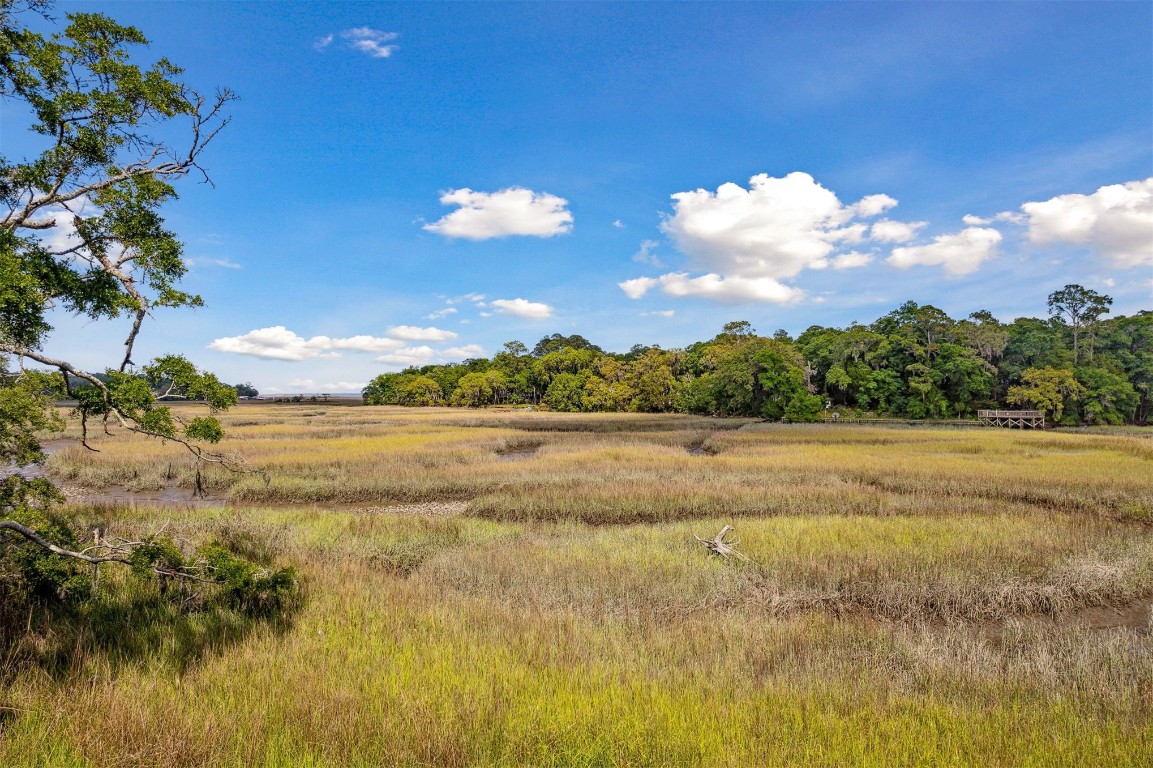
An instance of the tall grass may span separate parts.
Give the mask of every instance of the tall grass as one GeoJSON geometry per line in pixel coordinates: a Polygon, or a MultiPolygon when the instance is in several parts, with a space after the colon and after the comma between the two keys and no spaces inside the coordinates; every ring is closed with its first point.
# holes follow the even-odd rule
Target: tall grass
{"type": "MultiPolygon", "coordinates": [[[[272,477],[213,475],[214,491],[247,502],[221,510],[78,505],[70,514],[128,537],[166,526],[178,538],[225,536],[252,556],[294,564],[301,571],[307,598],[288,622],[217,626],[225,616],[131,614],[149,628],[112,643],[107,630],[129,625],[91,616],[68,637],[40,637],[45,649],[68,647],[64,668],[32,654],[8,660],[0,694],[0,765],[171,766],[350,766],[1147,765],[1153,737],[1153,538],[1143,515],[1153,487],[1145,441],[1130,434],[1036,434],[995,431],[780,426],[646,417],[251,406],[236,411],[226,446],[272,477]],[[710,536],[728,522],[747,561],[712,559],[692,536],[710,536]]],[[[94,484],[161,471],[183,459],[166,448],[120,439],[100,442],[101,454],[62,452],[52,470],[94,484]]],[[[113,580],[107,600],[126,599],[113,580]]]]}
{"type": "MultiPolygon", "coordinates": [[[[236,502],[277,504],[415,502],[445,499],[474,500],[474,511],[498,519],[576,519],[592,522],[629,522],[773,514],[905,514],[912,498],[924,513],[953,510],[963,501],[980,510],[1008,503],[1065,513],[1153,522],[1153,452],[1148,441],[1125,433],[1118,435],[1011,432],[1006,430],[881,429],[803,425],[785,426],[673,416],[646,417],[638,414],[560,414],[456,411],[444,409],[349,408],[315,413],[287,407],[251,406],[232,416],[224,451],[244,458],[256,473],[241,475],[210,467],[203,474],[209,489],[236,502]],[[535,450],[520,461],[504,461],[504,455],[528,445],[535,450]]],[[[114,450],[94,453],[75,446],[52,457],[49,468],[66,483],[90,487],[120,486],[133,490],[194,487],[195,473],[181,447],[117,437],[114,450]]]]}

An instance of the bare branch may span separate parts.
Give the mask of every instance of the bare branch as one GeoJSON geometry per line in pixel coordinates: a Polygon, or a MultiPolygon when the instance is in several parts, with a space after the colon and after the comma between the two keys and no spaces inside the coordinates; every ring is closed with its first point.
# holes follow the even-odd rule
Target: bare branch
{"type": "Polygon", "coordinates": [[[147,312],[146,301],[143,305],[137,310],[133,324],[129,334],[124,343],[125,348],[125,354],[119,370],[123,373],[132,362],[131,358],[135,341],[147,312]]]}

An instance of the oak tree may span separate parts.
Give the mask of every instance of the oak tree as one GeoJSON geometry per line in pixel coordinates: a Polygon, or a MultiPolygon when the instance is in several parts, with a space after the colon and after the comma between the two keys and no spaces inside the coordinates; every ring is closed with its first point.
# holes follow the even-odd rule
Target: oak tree
{"type": "MultiPolygon", "coordinates": [[[[125,430],[183,443],[199,462],[232,462],[204,446],[218,441],[223,433],[215,413],[236,403],[237,391],[178,355],[167,355],[139,368],[132,356],[144,320],[157,308],[201,306],[202,300],[178,287],[186,270],[181,243],[162,218],[161,208],[176,197],[175,183],[191,175],[208,178],[200,160],[228,120],[224,110],[234,96],[227,89],[205,96],[178,80],[181,70],[163,57],[150,66],[138,66],[133,57],[148,42],[140,31],[99,14],[72,13],[63,31],[45,36],[25,26],[29,20],[47,16],[47,4],[36,0],[0,0],[0,87],[6,134],[15,130],[18,116],[29,116],[30,153],[20,158],[0,157],[0,357],[14,370],[0,378],[0,463],[22,466],[44,459],[36,432],[60,425],[52,401],[65,394],[74,397],[84,426],[93,418],[125,430]],[[122,354],[102,373],[86,370],[52,349],[50,316],[53,309],[96,320],[126,319],[122,354]],[[210,414],[184,420],[156,400],[164,392],[207,402],[210,414]]],[[[188,558],[166,536],[128,542],[97,533],[93,545],[80,550],[68,525],[51,510],[61,496],[49,481],[10,474],[0,482],[0,529],[23,538],[18,545],[6,534],[0,542],[0,569],[32,589],[46,579],[60,591],[72,588],[69,563],[121,562],[140,572],[219,583],[231,580],[254,595],[279,593],[292,582],[289,571],[270,572],[230,556],[216,544],[188,558]]]]}

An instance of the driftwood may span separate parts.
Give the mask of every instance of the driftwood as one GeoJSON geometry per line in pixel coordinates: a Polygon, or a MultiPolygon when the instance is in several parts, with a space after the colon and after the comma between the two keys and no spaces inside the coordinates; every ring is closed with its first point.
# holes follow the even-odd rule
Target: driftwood
{"type": "Polygon", "coordinates": [[[723,541],[728,534],[735,529],[729,525],[725,525],[714,539],[703,539],[694,535],[694,538],[706,547],[710,552],[723,558],[727,558],[731,556],[747,561],[749,559],[745,555],[733,549],[733,545],[737,543],[735,540],[728,542],[723,541]]]}

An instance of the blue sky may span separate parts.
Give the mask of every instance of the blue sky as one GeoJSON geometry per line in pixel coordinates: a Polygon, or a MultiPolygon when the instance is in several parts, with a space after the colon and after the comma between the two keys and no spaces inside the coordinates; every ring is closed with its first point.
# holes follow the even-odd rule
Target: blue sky
{"type": "MultiPolygon", "coordinates": [[[[1047,294],[1071,282],[1114,296],[1115,315],[1153,307],[1153,3],[404,3],[60,3],[57,11],[96,10],[141,28],[152,41],[150,57],[165,56],[185,68],[185,81],[206,91],[224,85],[239,93],[232,121],[204,158],[216,187],[187,182],[166,213],[192,264],[186,285],[207,301],[203,310],[159,311],[140,339],[138,358],[175,350],[229,381],[250,381],[264,392],[355,390],[385,369],[494,353],[509,339],[534,342],[550,332],[579,333],[611,351],[654,342],[670,349],[713,336],[727,320],[746,319],[762,332],[870,321],[910,299],[939,306],[957,318],[985,308],[1004,320],[1044,314],[1047,294]]],[[[119,326],[59,318],[54,350],[95,368],[117,358],[119,326]]]]}

